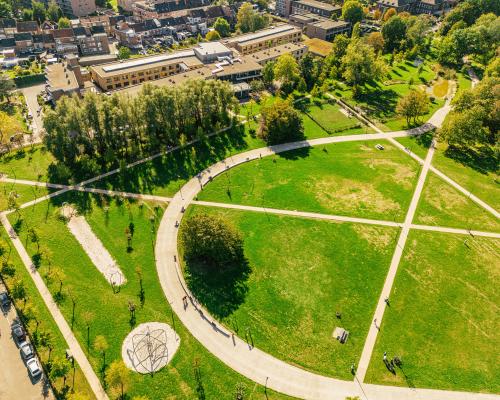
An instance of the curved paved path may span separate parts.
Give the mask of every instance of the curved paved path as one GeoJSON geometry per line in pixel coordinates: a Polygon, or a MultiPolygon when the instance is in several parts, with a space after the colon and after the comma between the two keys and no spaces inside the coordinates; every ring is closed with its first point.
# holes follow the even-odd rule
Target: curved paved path
{"type": "MultiPolygon", "coordinates": [[[[205,184],[231,167],[259,158],[294,149],[336,142],[386,139],[422,133],[433,128],[429,123],[416,130],[318,139],[263,148],[236,155],[213,165],[185,184],[182,190],[182,197],[179,192],[172,198],[159,226],[155,248],[155,254],[159,279],[165,294],[173,309],[192,335],[214,355],[233,369],[250,379],[277,391],[288,395],[306,399],[325,399],[344,400],[347,396],[384,400],[418,399],[443,400],[473,400],[500,399],[497,395],[423,389],[414,389],[366,384],[361,384],[356,381],[344,381],[315,374],[286,363],[256,348],[252,347],[214,320],[207,311],[200,307],[187,289],[178,262],[177,243],[178,225],[183,215],[183,211],[193,200],[205,184]],[[191,300],[189,306],[184,309],[183,298],[187,295],[191,300]]],[[[441,122],[447,112],[441,112],[434,122],[441,122]]]]}

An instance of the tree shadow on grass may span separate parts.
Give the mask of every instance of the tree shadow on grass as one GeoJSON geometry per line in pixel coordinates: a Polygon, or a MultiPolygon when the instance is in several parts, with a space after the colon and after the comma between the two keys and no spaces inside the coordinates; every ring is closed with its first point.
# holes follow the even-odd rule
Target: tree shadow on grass
{"type": "Polygon", "coordinates": [[[497,173],[499,168],[500,162],[499,155],[491,146],[482,146],[474,148],[470,147],[459,147],[450,145],[444,152],[445,156],[451,159],[475,170],[483,174],[487,174],[491,172],[497,173]]]}
{"type": "Polygon", "coordinates": [[[386,118],[394,115],[396,105],[398,98],[398,94],[393,90],[383,90],[380,86],[376,85],[372,89],[368,89],[358,94],[355,100],[361,103],[364,103],[363,108],[372,116],[379,118],[386,118]]]}
{"type": "Polygon", "coordinates": [[[279,157],[288,160],[296,160],[306,158],[308,157],[310,153],[311,147],[307,146],[309,147],[304,147],[289,151],[282,152],[277,154],[279,157]]]}
{"type": "Polygon", "coordinates": [[[136,193],[152,193],[159,188],[164,188],[173,183],[175,192],[181,187],[185,181],[211,165],[227,157],[231,151],[241,151],[247,149],[244,126],[236,126],[226,132],[205,139],[193,144],[156,158],[150,161],[122,171],[101,182],[96,182],[95,186],[110,189],[116,189],[136,193]],[[178,187],[174,187],[177,181],[178,187]]]}
{"type": "Polygon", "coordinates": [[[217,270],[197,260],[186,260],[186,281],[189,288],[200,303],[205,306],[210,313],[219,319],[223,319],[231,315],[244,301],[248,291],[247,281],[251,271],[249,264],[247,259],[243,257],[241,261],[221,270],[217,270]]]}

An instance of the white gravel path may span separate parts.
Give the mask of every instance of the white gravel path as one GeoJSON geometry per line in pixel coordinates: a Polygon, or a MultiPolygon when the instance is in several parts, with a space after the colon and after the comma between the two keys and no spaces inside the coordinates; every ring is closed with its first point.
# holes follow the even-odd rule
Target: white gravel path
{"type": "Polygon", "coordinates": [[[67,225],[69,229],[81,245],[98,270],[103,274],[106,279],[111,285],[118,286],[123,285],[127,280],[116,262],[106,249],[98,237],[94,233],[84,217],[78,215],[76,210],[71,205],[64,205],[61,209],[61,213],[68,221],[67,225]]]}

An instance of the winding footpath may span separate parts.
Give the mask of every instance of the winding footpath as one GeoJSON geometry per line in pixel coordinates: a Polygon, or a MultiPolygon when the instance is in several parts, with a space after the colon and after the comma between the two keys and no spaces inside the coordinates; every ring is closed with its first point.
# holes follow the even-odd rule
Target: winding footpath
{"type": "MultiPolygon", "coordinates": [[[[428,171],[432,171],[499,219],[498,212],[431,165],[434,148],[433,144],[424,160],[404,148],[395,138],[422,134],[440,126],[450,109],[449,102],[444,106],[433,115],[427,124],[415,129],[392,132],[383,132],[371,125],[378,133],[323,138],[285,144],[257,149],[233,156],[208,168],[186,183],[173,198],[84,187],[92,183],[121,171],[116,169],[75,185],[69,186],[49,183],[15,180],[0,176],[0,181],[44,187],[58,190],[47,195],[21,205],[25,208],[72,190],[148,200],[169,202],[159,227],[155,249],[155,258],[160,282],[167,299],[182,322],[194,337],[213,354],[231,368],[248,378],[274,390],[292,396],[307,399],[324,399],[343,400],[350,395],[372,400],[467,400],[499,400],[500,396],[484,394],[363,384],[363,379],[370,360],[378,331],[372,325],[367,338],[354,381],[344,381],[315,374],[286,363],[248,344],[219,323],[197,303],[188,290],[178,263],[177,242],[178,226],[188,205],[193,204],[311,218],[400,227],[401,233],[375,313],[381,322],[385,308],[384,298],[390,293],[409,230],[414,229],[500,238],[500,234],[489,232],[479,232],[462,229],[416,225],[412,221],[428,171]],[[198,193],[216,176],[240,164],[264,157],[291,150],[334,143],[335,142],[388,140],[423,165],[409,209],[403,223],[304,212],[208,202],[194,201],[198,193]],[[185,309],[183,299],[187,295],[190,299],[189,306],[185,309]]],[[[10,211],[0,214],[1,221],[12,240],[26,267],[30,271],[37,287],[98,399],[108,398],[77,341],[38,273],[32,269],[32,263],[23,245],[12,229],[7,217],[10,211]]],[[[162,152],[130,164],[125,168],[131,168],[167,153],[162,152]]],[[[173,148],[166,152],[177,150],[173,148]]]]}
{"type": "MultiPolygon", "coordinates": [[[[373,400],[430,399],[428,400],[499,400],[500,396],[441,390],[421,389],[364,384],[360,378],[350,381],[344,381],[315,374],[284,362],[248,344],[216,321],[206,310],[199,306],[187,288],[178,261],[177,242],[178,226],[188,205],[193,203],[196,196],[214,177],[237,165],[253,160],[286,151],[305,147],[337,142],[388,139],[422,133],[440,125],[450,108],[448,104],[431,118],[432,124],[426,124],[418,130],[327,138],[291,143],[253,150],[231,157],[210,167],[186,183],[182,190],[182,196],[179,191],[171,200],[158,229],[155,253],[158,274],[163,291],[176,314],[194,337],[214,355],[234,370],[252,380],[284,394],[305,399],[324,399],[343,400],[350,395],[373,400]],[[183,301],[184,295],[191,299],[189,306],[185,309],[183,301]]],[[[434,150],[433,144],[427,156],[409,209],[403,225],[399,240],[381,296],[382,302],[386,294],[390,292],[409,229],[413,227],[412,222],[426,176],[429,170],[434,150]]],[[[376,338],[376,333],[368,336],[360,363],[359,373],[364,377],[376,338]]],[[[384,307],[377,307],[375,315],[383,315],[384,307]]]]}

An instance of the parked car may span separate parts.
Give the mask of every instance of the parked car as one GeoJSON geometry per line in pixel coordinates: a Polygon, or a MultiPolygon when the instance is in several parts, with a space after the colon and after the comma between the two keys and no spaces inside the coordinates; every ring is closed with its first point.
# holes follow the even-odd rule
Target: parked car
{"type": "Polygon", "coordinates": [[[26,341],[25,341],[21,343],[20,344],[19,346],[21,354],[24,360],[26,361],[34,357],[34,353],[32,345],[26,341]]]}
{"type": "Polygon", "coordinates": [[[13,337],[15,338],[18,343],[23,343],[26,339],[26,334],[23,327],[22,326],[18,321],[16,321],[12,324],[11,328],[13,337]]]}
{"type": "Polygon", "coordinates": [[[31,358],[27,363],[27,367],[30,375],[32,378],[36,378],[40,376],[42,374],[42,370],[40,365],[37,359],[35,358],[31,358]]]}
{"type": "Polygon", "coordinates": [[[10,299],[7,293],[8,292],[0,292],[0,306],[3,308],[7,308],[10,304],[10,299]]]}

